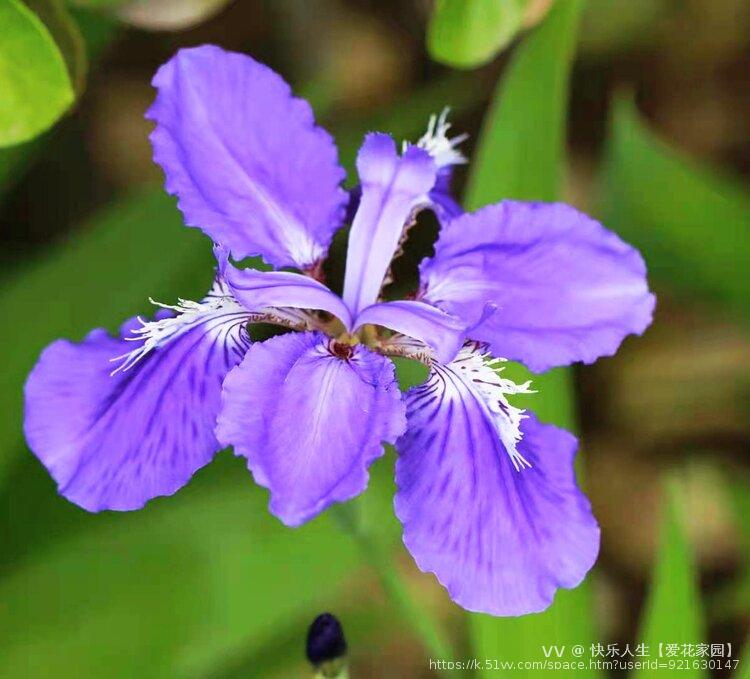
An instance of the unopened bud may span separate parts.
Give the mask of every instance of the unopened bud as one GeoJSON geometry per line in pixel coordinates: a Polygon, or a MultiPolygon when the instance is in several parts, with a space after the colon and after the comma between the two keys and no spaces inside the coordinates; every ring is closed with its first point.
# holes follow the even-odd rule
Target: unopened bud
{"type": "Polygon", "coordinates": [[[330,613],[322,613],[312,623],[308,631],[306,648],[307,658],[317,672],[316,677],[328,679],[348,679],[347,646],[342,627],[338,619],[330,613]]]}

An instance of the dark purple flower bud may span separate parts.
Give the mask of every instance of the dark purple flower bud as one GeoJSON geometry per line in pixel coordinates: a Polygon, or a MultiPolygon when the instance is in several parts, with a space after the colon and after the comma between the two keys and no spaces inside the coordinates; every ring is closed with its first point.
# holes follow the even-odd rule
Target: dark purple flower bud
{"type": "Polygon", "coordinates": [[[332,614],[326,612],[316,617],[310,626],[308,632],[306,650],[307,657],[311,664],[317,666],[343,658],[347,652],[347,646],[342,626],[337,618],[332,614]]]}

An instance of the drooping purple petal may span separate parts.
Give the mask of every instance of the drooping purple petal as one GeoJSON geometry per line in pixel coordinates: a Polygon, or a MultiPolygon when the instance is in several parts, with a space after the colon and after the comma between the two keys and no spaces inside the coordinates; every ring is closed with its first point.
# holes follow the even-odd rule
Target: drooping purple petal
{"type": "Polygon", "coordinates": [[[300,333],[280,336],[252,346],[242,363],[228,375],[224,385],[221,411],[218,419],[217,436],[225,445],[233,445],[236,453],[245,457],[256,481],[271,491],[270,511],[288,525],[296,526],[308,520],[333,503],[346,501],[364,490],[368,481],[368,466],[383,453],[383,442],[394,442],[405,428],[404,408],[391,361],[360,346],[350,347],[338,345],[320,333],[300,333]]]}
{"type": "Polygon", "coordinates": [[[273,307],[287,307],[303,309],[318,309],[327,311],[339,318],[348,330],[352,328],[352,320],[349,310],[341,299],[320,282],[302,274],[290,272],[267,272],[251,269],[240,270],[226,263],[224,270],[224,275],[234,297],[247,309],[254,312],[273,307]]]}
{"type": "Polygon", "coordinates": [[[361,312],[354,323],[355,328],[365,324],[379,325],[420,340],[434,349],[436,356],[441,362],[449,362],[463,345],[465,325],[461,320],[444,312],[433,306],[418,301],[402,300],[379,303],[368,307],[361,312]]]}
{"type": "Polygon", "coordinates": [[[572,435],[551,425],[542,424],[533,416],[520,420],[518,411],[508,411],[504,396],[513,390],[474,355],[463,352],[450,366],[435,365],[427,382],[407,393],[407,431],[397,443],[398,458],[396,466],[396,512],[404,527],[404,541],[422,571],[434,573],[455,601],[468,610],[503,616],[520,615],[544,610],[552,603],[556,589],[577,587],[596,560],[600,533],[587,500],[576,486],[573,464],[577,443],[572,435]],[[520,428],[514,432],[514,421],[520,428]]]}
{"type": "Polygon", "coordinates": [[[347,197],[340,184],[344,177],[332,138],[316,124],[309,104],[293,96],[289,87],[278,74],[247,56],[206,45],[182,50],[160,68],[152,81],[159,94],[146,116],[157,124],[151,136],[155,161],[165,170],[167,191],[178,196],[178,203],[188,225],[200,228],[215,241],[229,247],[235,259],[259,254],[275,267],[292,266],[304,268],[324,256],[334,232],[340,226],[347,197]]]}
{"type": "Polygon", "coordinates": [[[355,316],[363,309],[376,301],[392,258],[395,253],[405,226],[418,206],[429,202],[427,195],[435,182],[436,172],[435,163],[427,152],[415,146],[409,146],[402,156],[398,155],[393,138],[383,134],[368,134],[361,148],[357,160],[357,167],[362,188],[362,194],[349,237],[343,294],[343,298],[355,316]]]}
{"type": "Polygon", "coordinates": [[[470,325],[477,323],[489,302],[497,308],[470,334],[473,338],[490,343],[493,354],[524,362],[534,372],[577,361],[592,362],[599,357],[613,354],[626,335],[642,333],[651,322],[655,299],[648,289],[645,266],[639,253],[592,219],[566,205],[505,201],[455,219],[443,229],[436,244],[434,257],[421,263],[421,274],[424,299],[463,319],[470,325]]]}
{"type": "Polygon", "coordinates": [[[103,329],[94,330],[79,344],[60,339],[46,348],[26,382],[24,429],[29,446],[57,482],[60,494],[89,511],[138,509],[155,496],[172,494],[184,485],[198,469],[208,463],[220,448],[214,434],[222,381],[227,372],[241,361],[249,343],[245,328],[247,313],[234,302],[215,300],[204,308],[169,319],[170,312],[160,311],[150,333],[159,342],[142,356],[140,350],[148,340],[126,341],[139,326],[135,319],[124,324],[120,337],[111,337],[103,329]],[[115,374],[118,364],[111,359],[132,352],[115,374]]]}

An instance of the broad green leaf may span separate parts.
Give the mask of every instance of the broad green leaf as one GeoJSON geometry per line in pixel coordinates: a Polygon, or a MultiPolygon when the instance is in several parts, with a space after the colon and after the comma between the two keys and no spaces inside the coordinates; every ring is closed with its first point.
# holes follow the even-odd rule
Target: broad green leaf
{"type": "Polygon", "coordinates": [[[498,87],[491,109],[487,114],[473,163],[474,173],[467,191],[466,204],[471,209],[506,198],[525,200],[553,200],[558,198],[561,189],[567,112],[569,74],[575,46],[576,26],[582,3],[568,1],[555,5],[545,20],[519,47],[498,87]]]}
{"type": "Polygon", "coordinates": [[[76,23],[63,5],[61,0],[25,0],[26,6],[33,11],[42,22],[50,33],[65,61],[69,76],[76,94],[80,95],[84,90],[88,66],[85,43],[76,23]]]}
{"type": "Polygon", "coordinates": [[[14,145],[31,139],[50,127],[67,110],[74,100],[74,88],[61,50],[40,18],[19,0],[0,0],[0,7],[0,114],[0,147],[14,145]]]}
{"type": "MultiPolygon", "coordinates": [[[[44,155],[46,144],[48,140],[48,136],[41,136],[25,143],[6,148],[0,148],[0,203],[6,195],[24,177],[26,171],[38,157],[44,155]]],[[[97,60],[104,48],[111,40],[116,31],[116,22],[100,13],[83,10],[74,10],[73,19],[83,40],[83,47],[85,51],[82,61],[84,68],[83,72],[79,70],[81,76],[85,75],[85,67],[87,62],[97,60]]]]}
{"type": "MultiPolygon", "coordinates": [[[[471,209],[506,198],[546,200],[557,199],[560,193],[569,74],[573,58],[577,25],[583,5],[582,0],[559,0],[541,25],[521,44],[499,86],[492,106],[486,118],[473,165],[474,169],[467,192],[467,205],[471,209]]],[[[589,645],[594,639],[589,586],[588,581],[573,591],[559,591],[552,606],[545,613],[517,618],[496,618],[472,614],[470,622],[474,656],[485,659],[514,661],[543,659],[542,645],[557,644],[568,648],[575,644],[589,645]]],[[[533,378],[539,392],[522,404],[537,411],[542,419],[570,428],[574,426],[574,408],[568,370],[556,370],[533,378]]],[[[543,670],[515,671],[514,676],[546,676],[543,670]]],[[[581,670],[576,676],[597,676],[599,672],[581,670]]],[[[481,676],[496,676],[494,670],[486,670],[481,676]]],[[[515,368],[514,376],[520,374],[520,368],[515,368]]]]}
{"type": "Polygon", "coordinates": [[[213,269],[209,243],[198,231],[185,228],[172,199],[159,188],[127,200],[111,208],[92,221],[82,234],[61,245],[17,276],[0,294],[0,307],[4,318],[13,320],[4,326],[4,356],[3,387],[0,391],[0,480],[22,448],[22,386],[44,345],[62,336],[79,341],[93,327],[104,326],[114,331],[126,317],[148,311],[148,296],[168,301],[177,297],[203,294],[210,283],[213,269]],[[187,276],[192,276],[191,284],[185,284],[187,276]]]}
{"type": "Polygon", "coordinates": [[[436,0],[433,12],[428,28],[427,41],[430,54],[436,60],[457,68],[472,68],[488,62],[504,47],[508,44],[520,29],[528,0],[436,0]]]}
{"type": "MultiPolygon", "coordinates": [[[[680,488],[674,480],[666,483],[662,496],[662,516],[661,531],[655,566],[637,640],[647,645],[650,657],[656,658],[665,653],[665,644],[697,644],[705,641],[705,634],[700,597],[697,580],[697,572],[683,524],[680,488]]],[[[663,676],[663,669],[640,668],[634,675],[636,679],[657,678],[663,676]]],[[[708,676],[708,672],[699,668],[689,667],[680,672],[680,676],[690,679],[700,679],[708,676]]]]}
{"type": "Polygon", "coordinates": [[[750,195],[733,180],[691,161],[668,146],[647,129],[639,117],[631,99],[619,98],[615,103],[607,157],[603,203],[605,223],[642,251],[652,277],[693,298],[720,303],[732,311],[750,313],[750,208],[750,195]]]}
{"type": "MultiPolygon", "coordinates": [[[[244,464],[225,453],[176,496],[155,501],[139,512],[89,515],[89,529],[52,545],[32,562],[23,563],[0,582],[0,665],[12,676],[45,677],[204,677],[238,655],[255,655],[276,638],[277,632],[296,624],[300,656],[307,623],[318,613],[334,605],[350,571],[361,564],[354,545],[326,516],[294,530],[282,526],[266,509],[267,493],[254,486],[244,464]]],[[[389,499],[384,497],[382,507],[387,510],[389,499]]]]}

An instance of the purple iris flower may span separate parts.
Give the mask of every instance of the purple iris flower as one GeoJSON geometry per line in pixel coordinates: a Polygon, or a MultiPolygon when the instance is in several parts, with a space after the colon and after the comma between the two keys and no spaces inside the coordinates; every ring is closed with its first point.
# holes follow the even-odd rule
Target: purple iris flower
{"type": "Polygon", "coordinates": [[[423,139],[400,150],[387,134],[367,134],[356,161],[360,184],[353,201],[341,186],[344,176],[332,138],[315,124],[311,110],[276,73],[247,56],[204,46],[180,51],[153,78],[158,94],[147,115],[156,125],[151,137],[156,158],[189,226],[199,228],[214,241],[218,265],[214,285],[203,300],[159,309],[153,321],[128,320],[116,337],[95,329],[79,344],[60,339],[46,348],[25,384],[25,433],[30,446],[57,482],[60,494],[89,511],[138,509],[152,498],[176,492],[225,445],[245,458],[256,482],[270,490],[270,511],[290,527],[302,524],[336,502],[348,501],[366,489],[369,465],[392,443],[397,450],[395,511],[404,528],[404,542],[422,570],[433,572],[461,607],[498,615],[517,615],[546,609],[558,588],[578,586],[597,558],[600,529],[574,478],[575,437],[513,406],[508,399],[531,388],[502,376],[503,361],[517,359],[536,371],[613,354],[628,333],[642,333],[651,321],[654,304],[641,255],[598,223],[567,205],[505,201],[465,215],[447,192],[452,167],[463,160],[444,118],[434,119],[423,139]],[[434,209],[442,225],[433,256],[422,261],[416,300],[382,301],[390,264],[418,210],[434,209]],[[330,291],[318,274],[332,238],[348,214],[352,215],[342,296],[330,291]],[[401,394],[390,357],[419,359],[431,368],[426,383],[401,394]],[[262,342],[251,342],[248,323],[274,323],[290,331],[262,342]],[[234,263],[250,255],[263,257],[273,271],[240,269],[234,263]]]}

